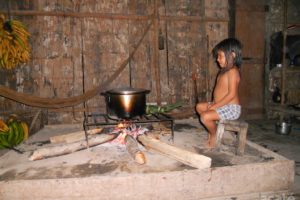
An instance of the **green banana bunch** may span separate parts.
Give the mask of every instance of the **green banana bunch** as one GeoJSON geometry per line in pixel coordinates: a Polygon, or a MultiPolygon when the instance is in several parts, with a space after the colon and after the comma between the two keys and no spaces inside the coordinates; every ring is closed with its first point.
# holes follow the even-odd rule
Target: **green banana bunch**
{"type": "Polygon", "coordinates": [[[1,132],[0,130],[0,149],[7,148],[12,148],[17,145],[21,143],[24,139],[25,136],[26,138],[26,131],[23,127],[22,123],[25,123],[23,122],[19,122],[16,120],[12,118],[10,118],[7,123],[8,131],[4,132],[1,132]]]}

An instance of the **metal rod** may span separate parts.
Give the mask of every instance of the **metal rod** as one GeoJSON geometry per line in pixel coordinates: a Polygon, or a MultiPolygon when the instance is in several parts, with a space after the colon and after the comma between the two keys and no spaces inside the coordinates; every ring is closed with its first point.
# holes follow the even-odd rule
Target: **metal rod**
{"type": "MultiPolygon", "coordinates": [[[[120,123],[120,121],[123,119],[115,119],[109,118],[107,114],[91,114],[89,115],[88,115],[86,120],[84,120],[84,128],[95,126],[115,126],[120,123]],[[94,123],[89,122],[88,118],[92,118],[95,116],[99,116],[99,122],[92,122],[94,123]]],[[[174,140],[174,122],[173,118],[162,113],[158,114],[152,115],[151,114],[152,118],[149,118],[149,116],[143,115],[137,118],[131,119],[129,121],[130,123],[141,124],[158,123],[162,122],[166,122],[170,123],[172,131],[172,140],[174,140]]]]}

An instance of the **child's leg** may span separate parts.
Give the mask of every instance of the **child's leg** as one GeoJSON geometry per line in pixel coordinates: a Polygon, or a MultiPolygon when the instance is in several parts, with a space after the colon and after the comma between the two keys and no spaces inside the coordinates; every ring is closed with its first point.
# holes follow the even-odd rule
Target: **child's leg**
{"type": "Polygon", "coordinates": [[[208,102],[200,102],[202,103],[198,103],[196,106],[196,110],[199,115],[202,115],[200,114],[204,112],[207,111],[207,108],[209,104],[208,102]]]}
{"type": "Polygon", "coordinates": [[[214,148],[216,144],[216,134],[217,128],[216,121],[220,119],[219,116],[215,110],[211,110],[201,113],[201,121],[205,126],[208,130],[209,134],[208,145],[209,148],[214,148]]]}
{"type": "MultiPolygon", "coordinates": [[[[207,109],[207,108],[209,104],[208,102],[201,102],[197,104],[196,107],[196,111],[200,116],[201,118],[202,113],[208,110],[207,109]]],[[[206,144],[206,146],[209,146],[210,134],[208,134],[208,138],[206,144]]],[[[200,120],[201,122],[201,119],[200,120]]]]}

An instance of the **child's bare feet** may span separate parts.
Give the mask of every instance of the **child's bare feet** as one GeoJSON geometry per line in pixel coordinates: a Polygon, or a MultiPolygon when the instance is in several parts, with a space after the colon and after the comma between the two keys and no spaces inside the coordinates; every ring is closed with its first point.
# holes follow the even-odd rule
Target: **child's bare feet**
{"type": "Polygon", "coordinates": [[[206,148],[211,149],[215,148],[216,146],[216,137],[214,136],[210,136],[208,141],[206,143],[206,148]]]}

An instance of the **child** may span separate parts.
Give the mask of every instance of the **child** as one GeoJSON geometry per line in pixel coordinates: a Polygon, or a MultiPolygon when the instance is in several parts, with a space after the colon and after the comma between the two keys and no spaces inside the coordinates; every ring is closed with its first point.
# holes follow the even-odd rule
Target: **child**
{"type": "Polygon", "coordinates": [[[229,38],[224,40],[217,44],[213,50],[213,54],[220,68],[217,78],[213,93],[213,102],[201,102],[196,105],[196,112],[200,115],[200,119],[207,129],[209,133],[207,144],[207,148],[214,148],[216,144],[216,132],[217,128],[216,121],[221,119],[222,120],[226,119],[230,120],[234,120],[239,118],[241,113],[241,109],[239,97],[238,92],[238,88],[240,80],[240,73],[239,69],[241,65],[242,57],[241,53],[242,45],[238,40],[233,38],[229,38]]]}

